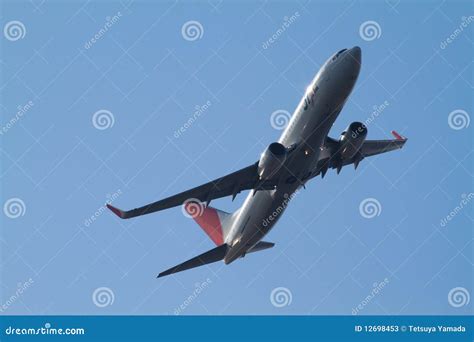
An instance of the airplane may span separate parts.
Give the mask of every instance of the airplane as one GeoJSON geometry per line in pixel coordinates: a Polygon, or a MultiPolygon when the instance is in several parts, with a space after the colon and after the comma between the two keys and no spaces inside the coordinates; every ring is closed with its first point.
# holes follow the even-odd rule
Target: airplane
{"type": "Polygon", "coordinates": [[[353,164],[356,169],[364,158],[402,148],[408,140],[392,130],[395,139],[387,140],[365,140],[368,132],[366,125],[360,122],[352,122],[337,140],[328,136],[330,130],[352,91],[360,73],[361,61],[361,49],[357,46],[348,49],[343,49],[331,56],[323,65],[310,84],[278,141],[270,144],[261,155],[259,160],[251,165],[202,185],[155,202],[125,212],[107,203],[107,207],[121,219],[127,219],[182,205],[183,213],[193,217],[217,247],[160,273],[157,278],[219,261],[229,264],[247,254],[271,248],[275,244],[261,240],[272,229],[287,207],[294,194],[311,179],[319,175],[323,178],[329,169],[335,169],[338,175],[343,166],[353,164]],[[240,209],[231,214],[209,206],[212,200],[232,195],[232,201],[243,190],[251,190],[240,209]]]}

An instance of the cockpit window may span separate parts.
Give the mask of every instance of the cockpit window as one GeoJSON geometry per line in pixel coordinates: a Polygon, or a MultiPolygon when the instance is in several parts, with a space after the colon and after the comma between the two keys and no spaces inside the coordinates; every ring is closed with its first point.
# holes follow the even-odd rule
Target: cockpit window
{"type": "Polygon", "coordinates": [[[336,57],[337,57],[341,54],[347,50],[348,49],[344,49],[340,50],[338,53],[337,51],[336,57]]]}
{"type": "Polygon", "coordinates": [[[342,49],[333,56],[332,61],[335,61],[341,54],[347,50],[348,49],[342,49]]]}

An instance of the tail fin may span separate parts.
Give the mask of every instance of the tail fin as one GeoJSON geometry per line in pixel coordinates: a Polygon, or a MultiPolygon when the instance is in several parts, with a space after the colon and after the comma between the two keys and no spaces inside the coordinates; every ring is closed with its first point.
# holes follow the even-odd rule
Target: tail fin
{"type": "Polygon", "coordinates": [[[218,246],[222,245],[224,242],[230,227],[232,216],[232,214],[222,211],[212,207],[206,206],[204,204],[190,201],[184,204],[184,208],[188,215],[194,219],[214,243],[218,246]]]}

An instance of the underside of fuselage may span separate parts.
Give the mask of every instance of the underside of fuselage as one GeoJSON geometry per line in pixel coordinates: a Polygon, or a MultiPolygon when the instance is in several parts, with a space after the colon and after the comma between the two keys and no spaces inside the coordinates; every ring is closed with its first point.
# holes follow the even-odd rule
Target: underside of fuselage
{"type": "Polygon", "coordinates": [[[274,226],[287,207],[289,201],[297,190],[304,185],[319,159],[319,153],[332,125],[341,111],[357,80],[359,74],[361,61],[361,52],[358,46],[334,55],[327,61],[315,77],[306,92],[295,111],[279,142],[289,149],[295,146],[282,167],[279,177],[281,181],[273,190],[251,191],[239,212],[227,241],[230,247],[224,260],[228,264],[242,256],[265,236],[274,226]]]}

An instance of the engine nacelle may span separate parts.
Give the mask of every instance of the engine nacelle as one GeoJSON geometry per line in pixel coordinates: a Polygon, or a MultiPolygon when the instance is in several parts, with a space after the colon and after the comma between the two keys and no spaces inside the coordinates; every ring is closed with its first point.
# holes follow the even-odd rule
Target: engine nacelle
{"type": "Polygon", "coordinates": [[[270,144],[267,148],[262,154],[258,164],[258,173],[261,179],[268,179],[280,170],[284,163],[286,159],[287,155],[287,149],[281,143],[275,142],[270,144]]]}
{"type": "Polygon", "coordinates": [[[352,122],[347,128],[341,135],[339,139],[340,144],[340,153],[341,159],[351,159],[357,154],[366,138],[367,134],[367,127],[363,123],[359,122],[352,122]]]}

